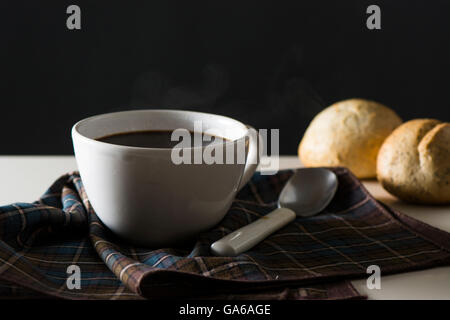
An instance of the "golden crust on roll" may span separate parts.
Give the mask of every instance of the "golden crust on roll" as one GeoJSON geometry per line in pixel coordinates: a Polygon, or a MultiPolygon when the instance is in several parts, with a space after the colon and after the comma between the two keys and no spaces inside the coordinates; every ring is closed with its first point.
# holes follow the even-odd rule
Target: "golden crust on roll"
{"type": "Polygon", "coordinates": [[[404,201],[423,204],[450,204],[450,124],[431,119],[417,119],[406,122],[399,127],[386,139],[379,152],[377,163],[377,176],[379,181],[386,190],[404,201]]]}
{"type": "Polygon", "coordinates": [[[304,165],[313,167],[322,166],[343,166],[348,168],[359,178],[374,178],[376,174],[376,164],[378,151],[387,136],[398,126],[402,123],[401,118],[391,109],[377,102],[361,99],[349,99],[334,104],[325,109],[314,118],[305,133],[298,149],[300,159],[304,165]]]}

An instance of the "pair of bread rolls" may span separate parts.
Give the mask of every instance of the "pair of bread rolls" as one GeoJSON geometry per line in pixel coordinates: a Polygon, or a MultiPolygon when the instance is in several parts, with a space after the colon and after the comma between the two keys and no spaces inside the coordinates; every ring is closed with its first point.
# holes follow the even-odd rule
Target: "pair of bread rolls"
{"type": "Polygon", "coordinates": [[[307,166],[346,166],[359,178],[377,178],[386,190],[403,200],[416,203],[433,204],[443,204],[450,203],[450,124],[431,119],[420,119],[409,121],[403,124],[399,116],[392,110],[376,102],[360,99],[351,99],[336,103],[325,109],[315,117],[306,131],[298,150],[301,161],[307,166]]]}

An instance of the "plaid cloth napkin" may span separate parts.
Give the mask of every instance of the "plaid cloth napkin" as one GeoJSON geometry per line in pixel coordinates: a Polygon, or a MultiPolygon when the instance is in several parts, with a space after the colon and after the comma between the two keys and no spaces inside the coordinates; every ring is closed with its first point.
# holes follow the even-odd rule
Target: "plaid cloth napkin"
{"type": "Polygon", "coordinates": [[[78,173],[70,173],[59,178],[37,202],[31,204],[21,203],[0,207],[0,297],[57,297],[73,299],[133,299],[170,297],[227,299],[231,298],[252,299],[340,299],[361,297],[347,279],[367,278],[366,267],[375,264],[381,268],[382,275],[450,264],[450,235],[392,210],[376,201],[346,168],[333,168],[339,179],[339,187],[335,198],[321,214],[313,217],[297,219],[249,251],[236,257],[212,257],[209,248],[210,244],[232,231],[253,221],[273,210],[282,187],[293,171],[283,171],[273,176],[255,175],[247,186],[241,190],[228,213],[218,226],[200,235],[193,241],[177,248],[140,248],[129,245],[117,238],[105,228],[94,212],[88,200],[78,173]],[[71,265],[78,265],[81,271],[81,289],[69,289],[66,283],[68,275],[67,268],[71,265]]]}

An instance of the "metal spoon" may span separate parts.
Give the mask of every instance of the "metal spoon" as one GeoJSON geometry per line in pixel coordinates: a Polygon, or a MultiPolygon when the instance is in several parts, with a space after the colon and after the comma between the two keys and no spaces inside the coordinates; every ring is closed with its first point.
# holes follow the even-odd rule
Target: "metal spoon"
{"type": "Polygon", "coordinates": [[[331,170],[320,168],[303,168],[297,169],[294,174],[288,181],[284,187],[279,197],[278,204],[278,208],[261,218],[229,234],[211,245],[211,250],[213,254],[220,256],[235,256],[250,249],[271,234],[294,220],[297,216],[306,217],[314,215],[323,210],[330,202],[333,198],[336,192],[338,184],[337,176],[331,170]]]}

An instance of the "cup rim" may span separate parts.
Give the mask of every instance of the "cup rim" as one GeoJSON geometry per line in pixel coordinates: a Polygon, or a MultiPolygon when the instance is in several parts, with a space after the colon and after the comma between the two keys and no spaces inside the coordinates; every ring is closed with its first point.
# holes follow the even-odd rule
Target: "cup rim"
{"type": "MultiPolygon", "coordinates": [[[[121,145],[100,141],[86,136],[78,131],[79,127],[88,121],[107,116],[118,115],[128,113],[164,112],[173,113],[186,113],[212,116],[224,119],[237,123],[248,130],[248,126],[241,122],[230,117],[216,114],[196,111],[177,109],[134,109],[130,110],[126,110],[99,114],[88,117],[78,121],[71,128],[72,139],[78,138],[86,142],[102,147],[112,147],[124,150],[145,151],[156,151],[167,152],[177,148],[159,148],[141,147],[121,145]]],[[[226,146],[233,144],[240,140],[246,138],[246,133],[240,137],[232,140],[221,137],[227,141],[222,144],[226,146]]],[[[207,146],[196,146],[181,149],[195,150],[202,149],[207,146]]]]}

